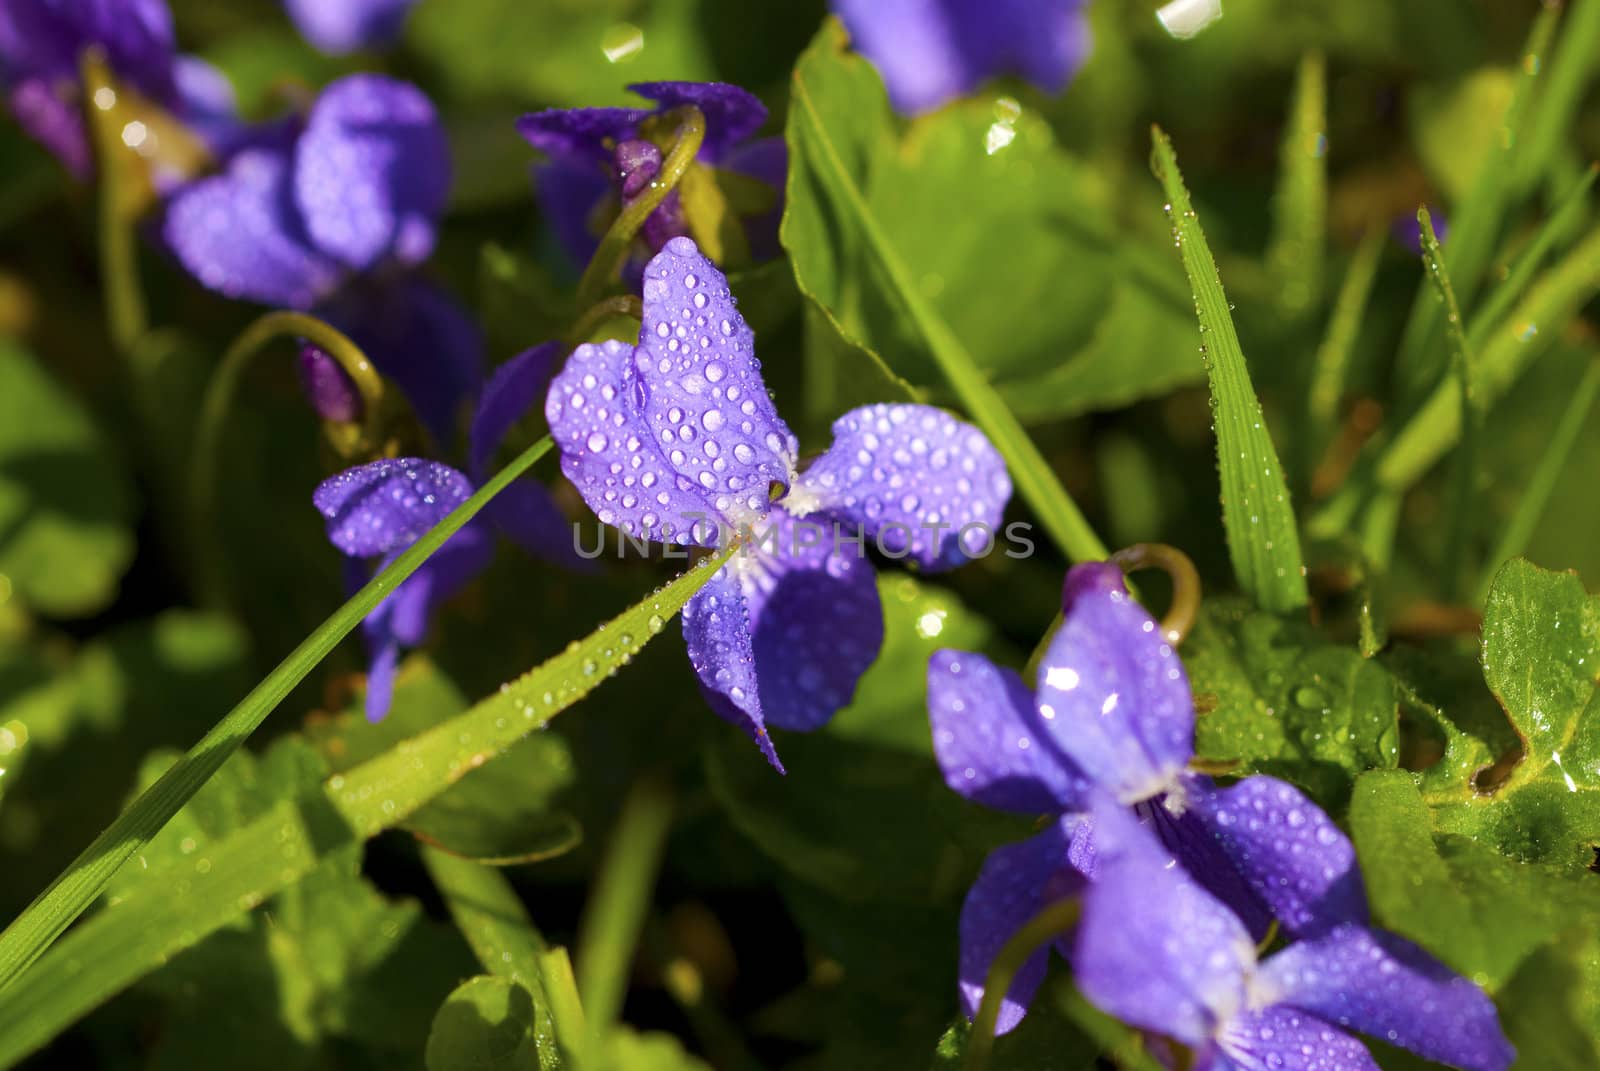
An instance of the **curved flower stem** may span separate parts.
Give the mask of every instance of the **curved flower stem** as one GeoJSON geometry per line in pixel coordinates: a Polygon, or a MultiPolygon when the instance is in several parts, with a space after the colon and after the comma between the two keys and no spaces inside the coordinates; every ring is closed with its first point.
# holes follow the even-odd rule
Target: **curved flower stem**
{"type": "Polygon", "coordinates": [[[218,606],[225,600],[225,573],[215,551],[214,541],[203,538],[214,518],[222,439],[238,384],[250,360],[270,343],[281,338],[305,338],[329,354],[348,375],[362,398],[365,426],[362,433],[369,446],[379,441],[383,384],[380,376],[358,346],[341,332],[322,321],[305,314],[279,310],[260,316],[235,339],[223,356],[203,396],[196,432],[188,498],[188,527],[200,573],[198,594],[206,605],[218,606]]]}
{"type": "Polygon", "coordinates": [[[1191,559],[1177,548],[1162,543],[1138,543],[1111,554],[1110,560],[1127,572],[1145,568],[1157,568],[1167,573],[1172,583],[1173,591],[1171,604],[1161,623],[1163,637],[1176,648],[1191,630],[1197,618],[1202,593],[1200,577],[1191,559]]]}
{"type": "Polygon", "coordinates": [[[80,62],[86,120],[92,142],[97,171],[99,260],[109,333],[118,352],[130,363],[136,359],[138,344],[147,331],[146,311],[137,265],[137,251],[126,189],[126,156],[112,111],[118,96],[105,57],[97,48],[85,51],[80,62]]]}
{"type": "Polygon", "coordinates": [[[1016,974],[1035,951],[1072,929],[1077,923],[1082,908],[1077,898],[1068,898],[1048,905],[1029,920],[1006,942],[994,959],[985,980],[984,995],[968,1037],[964,1062],[965,1071],[986,1071],[995,1041],[995,1030],[1002,1001],[1009,989],[1016,974]]]}
{"type": "Polygon", "coordinates": [[[603,291],[620,269],[633,240],[649,217],[677,185],[698,154],[706,132],[704,115],[698,108],[687,106],[678,111],[681,118],[675,143],[664,159],[660,171],[647,190],[624,208],[605,234],[584,272],[577,289],[577,307],[587,309],[597,304],[603,291]]]}
{"type": "Polygon", "coordinates": [[[573,326],[562,339],[563,345],[570,351],[588,340],[595,330],[610,319],[621,317],[631,317],[642,322],[643,314],[642,300],[637,295],[626,294],[607,297],[594,304],[578,317],[573,326]]]}

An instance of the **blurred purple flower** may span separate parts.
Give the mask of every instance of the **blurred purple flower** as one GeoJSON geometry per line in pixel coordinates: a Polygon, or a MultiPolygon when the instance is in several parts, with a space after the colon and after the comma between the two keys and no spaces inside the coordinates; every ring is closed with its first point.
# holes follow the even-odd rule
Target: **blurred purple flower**
{"type": "Polygon", "coordinates": [[[170,198],[163,226],[163,239],[186,269],[203,285],[228,297],[313,312],[352,336],[383,374],[397,382],[440,443],[451,442],[459,409],[482,383],[482,344],[477,328],[450,298],[416,270],[431,253],[450,184],[448,145],[442,125],[426,96],[412,85],[379,75],[357,74],[329,84],[303,119],[296,117],[260,128],[228,159],[222,172],[189,184],[170,198]]]}
{"type": "MultiPolygon", "coordinates": [[[[1103,794],[1138,813],[1199,882],[1262,935],[1273,917],[1294,937],[1316,937],[1341,924],[1367,921],[1367,905],[1353,846],[1333,822],[1295,787],[1268,776],[1251,776],[1223,789],[1187,768],[1193,754],[1194,710],[1185,668],[1153,619],[1126,591],[1120,570],[1111,563],[1083,563],[1070,570],[1064,586],[1064,620],[1039,666],[1039,688],[1031,692],[1018,675],[974,653],[942,649],[929,659],[928,699],[935,754],[951,789],[977,802],[1011,812],[1069,815],[1086,811],[1094,795],[1103,794]]],[[[993,956],[1026,917],[1003,907],[1053,885],[1035,879],[1041,869],[1070,887],[1073,868],[1054,844],[1035,840],[996,852],[1007,860],[982,872],[963,906],[961,984],[968,1015],[975,1013],[993,956]]],[[[1000,1024],[1006,1030],[1022,1019],[1032,988],[1018,984],[1004,1005],[1000,1024]]]]}
{"type": "MultiPolygon", "coordinates": [[[[171,113],[216,149],[234,132],[232,88],[216,70],[197,58],[177,54],[171,16],[164,0],[7,0],[0,4],[0,82],[17,122],[79,178],[88,178],[94,166],[85,124],[79,65],[84,51],[98,46],[119,83],[171,113]]],[[[151,130],[139,148],[160,164],[159,134],[151,130]]]]}
{"type": "Polygon", "coordinates": [[[1252,934],[1228,906],[1194,881],[1140,821],[1114,801],[1101,797],[1093,806],[1094,873],[1083,894],[1082,915],[1070,951],[1076,984],[1091,1003],[1131,1025],[1171,1038],[1195,1050],[1198,1071],[1277,1067],[1283,1071],[1377,1071],[1377,1062],[1347,1030],[1371,1035],[1432,1060],[1470,1071],[1506,1071],[1516,1054],[1500,1029],[1494,1005],[1480,988],[1400,937],[1349,922],[1292,945],[1258,963],[1252,934]]]}
{"type": "Polygon", "coordinates": [[[1086,0],[831,0],[831,5],[849,31],[855,47],[878,68],[895,109],[905,115],[920,114],[978,89],[986,80],[1004,73],[1017,74],[1052,94],[1063,89],[1088,57],[1091,45],[1086,0]]]}
{"type": "MultiPolygon", "coordinates": [[[[705,115],[706,128],[697,163],[740,175],[769,187],[773,195],[757,214],[741,213],[752,255],[757,261],[777,255],[776,233],[788,160],[782,138],[749,139],[767,119],[767,110],[755,96],[736,86],[719,83],[661,82],[634,84],[627,88],[658,104],[654,109],[609,107],[548,110],[523,116],[516,125],[524,137],[550,159],[535,172],[543,212],[563,247],[578,265],[589,261],[611,217],[649,187],[671,145],[674,129],[652,129],[654,119],[679,106],[694,105],[705,115]]],[[[658,252],[670,238],[692,234],[677,191],[673,190],[647,221],[640,235],[651,254],[658,252]]]]}
{"type": "Polygon", "coordinates": [[[796,438],[776,412],[761,377],[751,330],[739,314],[724,277],[687,237],[672,238],[644,270],[643,321],[637,346],[616,341],[580,346],[551,386],[545,411],[567,475],[602,521],[633,537],[679,545],[716,546],[724,526],[755,537],[688,603],[683,629],[692,663],[713,711],[749,732],[773,765],[782,770],[766,727],[816,730],[850,700],[860,676],[876,656],[884,636],[877,587],[860,543],[874,539],[889,556],[912,556],[925,570],[952,567],[968,557],[976,524],[991,539],[1012,489],[1003,460],[980,431],[935,408],[918,405],[876,405],[854,410],[835,421],[833,446],[800,473],[796,438]]]}
{"type": "Polygon", "coordinates": [[[388,44],[399,38],[406,17],[418,0],[284,0],[284,7],[304,38],[319,50],[335,55],[388,44]]]}

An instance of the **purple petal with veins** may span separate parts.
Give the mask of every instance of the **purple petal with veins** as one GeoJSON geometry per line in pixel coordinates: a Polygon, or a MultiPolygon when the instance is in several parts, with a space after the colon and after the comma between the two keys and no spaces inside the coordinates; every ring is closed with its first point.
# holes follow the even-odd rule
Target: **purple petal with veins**
{"type": "Polygon", "coordinates": [[[1202,1071],[1380,1071],[1379,1066],[1361,1043],[1322,1019],[1287,1008],[1275,1006],[1240,1014],[1226,1024],[1216,1045],[1217,1053],[1211,1062],[1202,1064],[1202,1071]]]}
{"type": "Polygon", "coordinates": [[[371,557],[403,549],[418,539],[473,493],[467,477],[445,464],[419,458],[400,458],[378,461],[348,469],[320,483],[313,495],[313,503],[326,520],[329,539],[343,552],[354,557],[371,557]]]}
{"type": "Polygon", "coordinates": [[[715,163],[731,148],[754,134],[766,120],[768,111],[757,97],[738,86],[714,82],[667,81],[631,84],[628,89],[658,103],[663,110],[686,105],[698,107],[705,117],[705,134],[699,154],[701,159],[715,163]]]}

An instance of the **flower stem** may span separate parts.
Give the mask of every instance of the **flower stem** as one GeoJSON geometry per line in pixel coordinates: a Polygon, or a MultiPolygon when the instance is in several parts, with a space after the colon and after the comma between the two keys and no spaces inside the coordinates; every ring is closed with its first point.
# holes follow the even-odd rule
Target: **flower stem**
{"type": "Polygon", "coordinates": [[[664,160],[657,176],[638,198],[624,207],[601,240],[580,281],[577,292],[577,307],[589,310],[598,303],[604,290],[619,271],[634,239],[649,217],[679,183],[698,154],[706,132],[704,115],[697,107],[686,106],[678,113],[681,117],[676,141],[664,160]]]}
{"type": "Polygon", "coordinates": [[[595,331],[607,321],[615,318],[630,317],[643,321],[643,302],[637,295],[626,294],[607,297],[594,304],[578,317],[573,326],[563,338],[563,345],[569,351],[588,341],[595,331]]]}
{"type": "MultiPolygon", "coordinates": [[[[86,120],[94,149],[98,186],[98,233],[100,269],[109,331],[116,350],[131,363],[137,361],[138,344],[147,331],[146,309],[139,277],[132,215],[128,208],[130,199],[125,188],[127,155],[120,144],[121,133],[112,113],[118,96],[104,55],[97,49],[89,49],[80,60],[80,75],[84,93],[86,120]]],[[[143,370],[136,367],[134,371],[137,378],[143,370]]]]}
{"type": "Polygon", "coordinates": [[[225,351],[202,400],[193,451],[188,500],[188,533],[200,574],[198,581],[200,601],[209,606],[220,606],[226,602],[225,570],[216,551],[216,541],[203,538],[214,522],[219,468],[222,457],[222,440],[241,376],[252,358],[275,340],[302,338],[320,347],[339,363],[362,397],[365,426],[360,432],[369,448],[379,442],[383,386],[381,377],[357,345],[341,332],[322,321],[304,314],[282,310],[266,313],[246,328],[225,351]]]}
{"type": "Polygon", "coordinates": [[[1048,905],[1029,920],[1006,942],[994,959],[985,980],[984,994],[968,1038],[964,1063],[965,1071],[986,1071],[990,1061],[1001,1004],[1016,974],[1037,950],[1072,929],[1078,921],[1081,905],[1077,898],[1067,898],[1048,905]]]}
{"type": "Polygon", "coordinates": [[[1172,583],[1172,599],[1168,610],[1161,622],[1162,635],[1171,646],[1177,647],[1191,630],[1197,618],[1202,594],[1201,580],[1193,561],[1180,550],[1170,545],[1158,543],[1138,543],[1111,554],[1110,559],[1127,573],[1144,568],[1157,568],[1167,573],[1172,583]]]}

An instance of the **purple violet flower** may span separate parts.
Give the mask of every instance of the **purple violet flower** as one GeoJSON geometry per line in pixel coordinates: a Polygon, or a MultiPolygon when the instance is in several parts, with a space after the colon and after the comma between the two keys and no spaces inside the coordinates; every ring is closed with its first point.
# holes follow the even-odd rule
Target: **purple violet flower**
{"type": "MultiPolygon", "coordinates": [[[[164,0],[8,0],[0,6],[0,80],[10,109],[22,127],[82,180],[93,173],[92,153],[83,117],[85,104],[78,78],[82,54],[92,46],[101,49],[112,72],[122,84],[190,126],[216,149],[236,130],[232,89],[224,77],[204,61],[177,53],[171,16],[164,0]]],[[[163,150],[158,129],[148,126],[124,138],[155,162],[159,171],[163,150]]]]}
{"type": "Polygon", "coordinates": [[[830,5],[845,25],[857,50],[870,59],[880,72],[894,108],[903,115],[918,115],[978,89],[986,80],[1003,73],[1015,73],[1050,93],[1060,92],[1086,60],[1092,47],[1085,0],[831,0],[830,5]]]}
{"type": "Polygon", "coordinates": [[[399,37],[407,16],[418,0],[284,0],[285,9],[303,37],[321,52],[336,55],[389,44],[399,37]]]}
{"type": "MultiPolygon", "coordinates": [[[[736,86],[719,83],[661,82],[629,85],[630,90],[658,104],[654,109],[609,107],[548,110],[523,116],[516,125],[524,137],[550,159],[534,172],[542,206],[559,242],[577,265],[587,263],[597,248],[598,240],[621,205],[626,205],[649,187],[673,141],[674,129],[657,124],[656,119],[677,106],[694,105],[705,114],[706,130],[696,164],[743,176],[771,192],[763,205],[746,206],[735,201],[732,207],[745,220],[745,234],[753,260],[777,256],[777,225],[788,164],[782,137],[749,140],[767,119],[767,110],[755,96],[736,86]]],[[[647,221],[640,236],[651,256],[675,236],[706,237],[693,234],[677,190],[673,190],[647,221]]]]}
{"type": "Polygon", "coordinates": [[[186,269],[205,287],[231,298],[313,312],[352,336],[383,374],[397,382],[440,443],[451,442],[460,406],[480,387],[482,358],[479,331],[453,301],[416,270],[432,251],[450,185],[448,146],[443,128],[429,99],[413,85],[378,75],[358,73],[326,86],[304,119],[296,117],[263,128],[227,160],[223,171],[185,186],[170,199],[163,226],[163,239],[186,269]]]}
{"type": "Polygon", "coordinates": [[[1287,1071],[1378,1071],[1378,1063],[1348,1031],[1359,1031],[1464,1071],[1506,1071],[1516,1054],[1500,1028],[1494,1005],[1480,988],[1400,937],[1348,922],[1291,945],[1258,962],[1255,943],[1241,918],[1189,876],[1142,822],[1115,801],[1100,796],[1092,810],[1093,877],[1083,894],[1082,915],[1069,951],[1076,983],[1090,1002],[1127,1023],[1181,1042],[1196,1052],[1196,1071],[1242,1071],[1271,1068],[1287,1071]]]}
{"type": "Polygon", "coordinates": [[[752,332],[739,314],[725,278],[688,237],[672,238],[644,269],[642,326],[637,346],[617,341],[579,346],[551,386],[545,411],[567,475],[600,519],[634,538],[714,548],[724,527],[746,532],[753,538],[685,607],[683,625],[691,662],[713,711],[746,730],[781,772],[767,725],[800,731],[817,729],[846,703],[883,641],[882,613],[863,543],[873,539],[889,556],[911,556],[923,569],[951,568],[991,537],[1012,491],[1003,460],[980,431],[935,408],[919,405],[874,405],[851,411],[835,422],[833,446],[800,473],[796,438],[776,412],[761,377],[752,332]]]}

